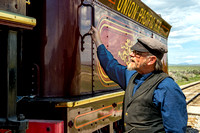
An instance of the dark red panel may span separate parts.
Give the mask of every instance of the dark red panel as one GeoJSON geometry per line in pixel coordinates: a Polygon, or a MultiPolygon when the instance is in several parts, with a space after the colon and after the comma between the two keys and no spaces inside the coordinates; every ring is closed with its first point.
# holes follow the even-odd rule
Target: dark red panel
{"type": "Polygon", "coordinates": [[[64,123],[63,121],[49,120],[29,120],[29,129],[27,129],[26,133],[50,133],[48,132],[53,133],[64,133],[64,123]]]}

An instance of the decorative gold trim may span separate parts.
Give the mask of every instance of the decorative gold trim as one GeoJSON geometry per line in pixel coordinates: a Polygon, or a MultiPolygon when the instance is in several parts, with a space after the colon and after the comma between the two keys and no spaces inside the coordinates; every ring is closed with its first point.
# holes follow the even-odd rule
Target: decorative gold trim
{"type": "Polygon", "coordinates": [[[26,0],[26,2],[29,6],[31,4],[30,1],[31,0],[26,0]]]}
{"type": "Polygon", "coordinates": [[[18,23],[24,25],[29,25],[30,27],[34,27],[36,24],[36,19],[32,17],[25,16],[23,15],[10,12],[6,11],[0,10],[0,20],[1,20],[13,23],[18,23]]]}
{"type": "Polygon", "coordinates": [[[117,92],[103,95],[90,98],[78,101],[65,102],[56,104],[55,108],[56,107],[74,107],[90,103],[98,101],[103,100],[110,98],[119,97],[117,96],[122,96],[126,93],[123,91],[119,91],[121,92],[117,92]]]}

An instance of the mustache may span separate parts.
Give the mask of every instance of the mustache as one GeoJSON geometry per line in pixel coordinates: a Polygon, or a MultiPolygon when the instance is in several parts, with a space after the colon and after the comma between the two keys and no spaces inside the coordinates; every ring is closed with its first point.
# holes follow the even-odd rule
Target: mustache
{"type": "Polygon", "coordinates": [[[136,62],[135,61],[134,57],[130,57],[130,61],[132,62],[136,62]]]}

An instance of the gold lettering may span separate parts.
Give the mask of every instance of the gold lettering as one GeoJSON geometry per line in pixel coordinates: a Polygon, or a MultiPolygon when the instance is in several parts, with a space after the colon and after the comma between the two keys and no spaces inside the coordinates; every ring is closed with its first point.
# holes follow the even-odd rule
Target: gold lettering
{"type": "Polygon", "coordinates": [[[146,14],[146,19],[145,26],[149,27],[148,26],[150,21],[150,16],[151,16],[148,11],[146,14]]]}
{"type": "Polygon", "coordinates": [[[160,22],[159,20],[158,31],[159,32],[160,32],[160,28],[162,24],[161,20],[160,22]]]}
{"type": "Polygon", "coordinates": [[[160,27],[160,23],[161,24],[159,20],[157,18],[154,28],[155,31],[159,32],[160,27]]]}
{"type": "MultiPolygon", "coordinates": [[[[140,6],[136,4],[136,3],[131,0],[119,0],[117,7],[117,11],[118,11],[132,19],[135,20],[145,26],[157,32],[160,32],[160,27],[161,29],[162,22],[151,14],[151,12],[149,12],[143,8],[139,7],[140,6]]],[[[117,54],[122,57],[120,58],[123,60],[125,60],[125,54],[123,51],[123,53],[119,53],[117,54]]],[[[112,1],[114,0],[110,0],[108,1],[112,1]]]]}
{"type": "Polygon", "coordinates": [[[157,19],[154,26],[154,30],[157,31],[157,24],[158,20],[157,19]]]}
{"type": "Polygon", "coordinates": [[[148,20],[150,16],[149,12],[146,12],[144,23],[144,25],[148,27],[149,21],[150,20],[148,20]]]}
{"type": "Polygon", "coordinates": [[[138,11],[139,7],[136,3],[135,6],[134,11],[131,18],[134,19],[135,19],[136,15],[138,11]]]}
{"type": "Polygon", "coordinates": [[[131,1],[129,0],[128,3],[128,7],[125,14],[127,17],[127,14],[129,11],[131,7],[131,1]]]}
{"type": "Polygon", "coordinates": [[[134,10],[135,4],[135,2],[132,2],[130,8],[130,10],[128,12],[128,16],[129,18],[132,14],[134,10]]]}
{"type": "Polygon", "coordinates": [[[154,25],[155,21],[155,17],[151,16],[153,17],[151,18],[149,28],[152,29],[154,25]]]}
{"type": "Polygon", "coordinates": [[[142,16],[143,12],[144,9],[142,8],[141,7],[137,20],[138,21],[141,16],[142,16]]]}
{"type": "Polygon", "coordinates": [[[144,10],[144,11],[139,22],[141,22],[144,26],[145,20],[145,16],[146,18],[145,13],[146,15],[146,10],[144,10]]]}
{"type": "Polygon", "coordinates": [[[125,0],[124,4],[123,5],[123,9],[122,7],[121,13],[124,14],[126,13],[126,11],[128,4],[128,0],[125,0]]]}
{"type": "Polygon", "coordinates": [[[125,0],[119,0],[119,2],[117,6],[117,10],[120,11],[123,5],[123,1],[125,0]]]}
{"type": "Polygon", "coordinates": [[[150,15],[149,20],[148,28],[149,27],[150,28],[151,23],[152,15],[150,15]]]}

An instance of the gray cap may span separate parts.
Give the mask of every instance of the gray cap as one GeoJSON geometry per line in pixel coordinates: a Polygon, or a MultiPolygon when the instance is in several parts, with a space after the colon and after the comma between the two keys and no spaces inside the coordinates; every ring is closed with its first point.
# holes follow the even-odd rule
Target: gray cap
{"type": "Polygon", "coordinates": [[[157,58],[162,59],[163,55],[168,52],[167,47],[167,46],[156,39],[154,38],[147,37],[144,37],[136,39],[138,40],[131,48],[131,50],[133,50],[141,52],[148,52],[156,56],[157,58]]]}

